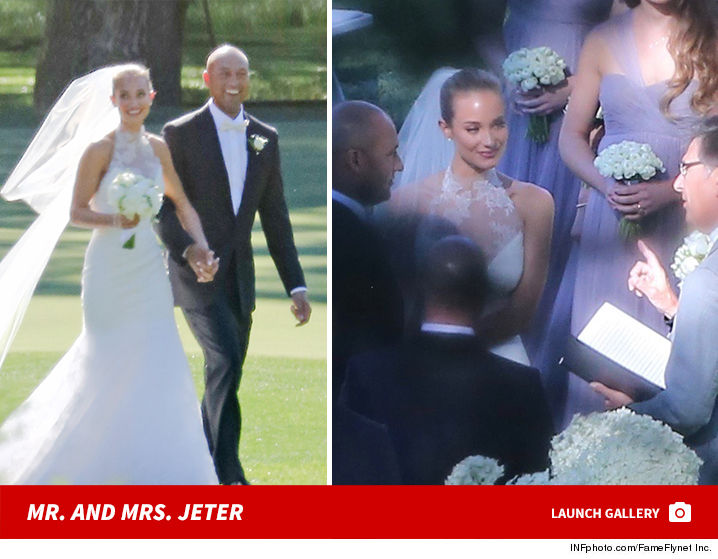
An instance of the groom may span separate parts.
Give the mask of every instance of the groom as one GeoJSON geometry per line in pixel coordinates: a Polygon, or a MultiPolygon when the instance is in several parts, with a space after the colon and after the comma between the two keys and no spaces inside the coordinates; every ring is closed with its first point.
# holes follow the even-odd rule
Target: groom
{"type": "Polygon", "coordinates": [[[203,424],[219,480],[223,484],[248,484],[238,457],[241,422],[238,392],[255,304],[255,284],[251,232],[255,216],[258,211],[270,252],[285,288],[293,303],[291,309],[300,325],[310,320],[311,308],[306,296],[305,280],[298,258],[283,192],[277,132],[245,112],[242,104],[249,94],[249,60],[241,50],[231,45],[222,45],[209,54],[203,76],[211,97],[206,105],[167,124],[163,131],[174,165],[189,199],[199,215],[211,250],[207,251],[194,244],[179,222],[171,202],[167,198],[160,214],[158,231],[169,252],[169,273],[176,305],[180,306],[204,353],[205,392],[202,403],[203,424]]]}
{"type": "Polygon", "coordinates": [[[629,287],[639,295],[646,296],[656,308],[671,320],[675,317],[671,351],[665,371],[666,389],[651,399],[634,404],[627,395],[598,383],[591,383],[594,389],[605,397],[607,408],[613,408],[628,405],[637,412],[649,415],[666,423],[685,437],[685,442],[704,460],[699,479],[700,484],[718,484],[718,347],[714,339],[718,326],[718,206],[718,116],[706,120],[686,151],[674,187],[682,196],[686,210],[686,219],[692,227],[710,235],[712,247],[700,265],[684,279],[679,300],[673,291],[665,271],[655,255],[644,243],[638,244],[647,261],[637,263],[631,271],[629,287]]]}

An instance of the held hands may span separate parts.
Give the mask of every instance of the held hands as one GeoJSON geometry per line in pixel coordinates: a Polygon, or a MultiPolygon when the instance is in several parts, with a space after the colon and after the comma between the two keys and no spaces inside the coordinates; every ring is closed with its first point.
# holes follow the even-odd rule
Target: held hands
{"type": "Polygon", "coordinates": [[[207,247],[203,247],[195,243],[188,247],[185,257],[188,263],[197,276],[197,283],[205,283],[213,281],[215,275],[218,270],[219,264],[219,258],[216,258],[214,252],[207,247]]]}
{"type": "Polygon", "coordinates": [[[671,317],[675,315],[678,307],[678,299],[670,284],[665,270],[655,254],[643,241],[639,240],[638,247],[646,261],[638,261],[631,269],[628,280],[628,289],[640,297],[646,296],[653,305],[665,315],[671,317]]]}
{"type": "Polygon", "coordinates": [[[605,192],[606,198],[611,207],[619,212],[628,220],[635,221],[660,209],[677,200],[677,194],[673,189],[673,180],[652,180],[630,185],[626,185],[611,179],[607,179],[605,192]]]}
{"type": "Polygon", "coordinates": [[[589,384],[593,390],[604,397],[604,403],[607,410],[623,407],[633,403],[631,397],[620,391],[611,389],[598,382],[593,382],[589,384]]]}
{"type": "Polygon", "coordinates": [[[311,306],[308,301],[306,291],[298,291],[291,295],[292,303],[290,310],[298,321],[297,326],[301,326],[305,324],[309,321],[311,314],[311,306]]]}
{"type": "Polygon", "coordinates": [[[525,92],[517,88],[513,94],[513,107],[516,112],[527,115],[548,115],[561,110],[566,106],[572,88],[570,82],[567,80],[555,86],[545,86],[534,92],[525,92]]]}

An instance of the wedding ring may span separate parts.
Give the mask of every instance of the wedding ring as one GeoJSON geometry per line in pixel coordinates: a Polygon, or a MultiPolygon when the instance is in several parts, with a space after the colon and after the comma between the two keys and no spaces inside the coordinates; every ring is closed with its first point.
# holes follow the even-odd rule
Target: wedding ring
{"type": "Polygon", "coordinates": [[[638,212],[640,213],[641,211],[641,206],[639,201],[636,205],[637,207],[638,212]]]}

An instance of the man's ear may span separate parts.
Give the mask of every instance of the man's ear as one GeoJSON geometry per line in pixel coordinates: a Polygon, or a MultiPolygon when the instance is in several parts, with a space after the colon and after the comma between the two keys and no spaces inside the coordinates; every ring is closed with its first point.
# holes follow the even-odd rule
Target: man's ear
{"type": "Polygon", "coordinates": [[[348,168],[357,173],[360,172],[363,165],[363,160],[364,156],[363,152],[359,149],[355,148],[349,148],[345,153],[345,162],[348,168]]]}
{"type": "Polygon", "coordinates": [[[718,167],[714,167],[710,172],[707,178],[707,181],[709,184],[714,196],[718,198],[718,167]]]}

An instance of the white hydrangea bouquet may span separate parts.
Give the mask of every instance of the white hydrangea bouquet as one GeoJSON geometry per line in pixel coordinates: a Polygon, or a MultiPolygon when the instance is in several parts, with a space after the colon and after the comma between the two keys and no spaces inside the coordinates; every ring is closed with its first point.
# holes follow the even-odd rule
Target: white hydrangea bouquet
{"type": "MultiPolygon", "coordinates": [[[[637,414],[625,407],[616,410],[584,416],[576,415],[568,428],[552,439],[552,448],[549,454],[551,465],[549,470],[525,475],[514,478],[509,483],[518,485],[539,484],[566,485],[684,485],[697,484],[699,469],[703,461],[683,443],[683,437],[666,425],[648,416],[637,414]]],[[[482,457],[470,457],[472,463],[480,464],[479,470],[483,475],[465,475],[467,459],[458,464],[445,482],[473,484],[472,479],[483,479],[487,485],[495,483],[503,473],[503,469],[494,459],[482,457]]]]}
{"type": "Polygon", "coordinates": [[[445,485],[493,485],[500,478],[504,475],[504,468],[494,459],[478,455],[476,456],[469,456],[457,464],[445,481],[445,485]]]}
{"type": "Polygon", "coordinates": [[[707,255],[711,248],[712,244],[710,236],[699,231],[695,231],[683,239],[684,243],[679,247],[675,253],[673,262],[671,268],[681,284],[686,276],[697,268],[707,255]]]}
{"type": "MultiPolygon", "coordinates": [[[[125,171],[120,173],[115,177],[110,185],[108,192],[109,203],[121,215],[131,220],[137,215],[142,219],[151,219],[159,212],[162,202],[162,192],[159,186],[153,180],[134,173],[130,171],[125,171]]],[[[132,249],[135,245],[135,234],[131,233],[122,246],[127,249],[132,249]]]]}
{"type": "MultiPolygon", "coordinates": [[[[505,77],[509,83],[525,92],[534,91],[540,92],[542,87],[558,85],[566,79],[566,63],[557,52],[545,46],[530,49],[523,48],[513,52],[507,57],[502,66],[505,77]]],[[[539,144],[545,143],[548,139],[549,133],[548,115],[530,115],[526,136],[539,144]]]]}
{"type": "MultiPolygon", "coordinates": [[[[654,177],[658,172],[666,172],[662,161],[654,152],[649,144],[635,142],[626,140],[609,146],[603,149],[594,160],[594,165],[602,176],[609,177],[627,184],[634,184],[641,181],[647,181],[654,177]]],[[[619,233],[626,240],[634,239],[642,233],[640,223],[622,218],[619,224],[619,233]]]]}

